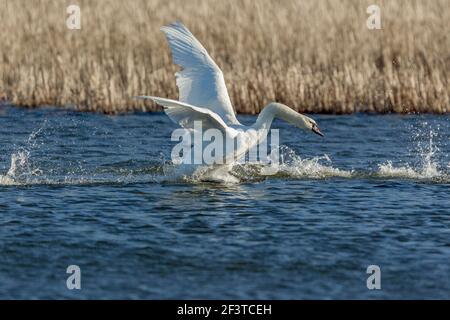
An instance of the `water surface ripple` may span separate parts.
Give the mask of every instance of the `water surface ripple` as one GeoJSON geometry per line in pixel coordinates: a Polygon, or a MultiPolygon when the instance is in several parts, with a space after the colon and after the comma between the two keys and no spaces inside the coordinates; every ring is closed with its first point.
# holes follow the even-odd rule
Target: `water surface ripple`
{"type": "MultiPolygon", "coordinates": [[[[312,299],[349,298],[450,298],[450,201],[449,116],[389,115],[314,116],[326,135],[325,139],[304,132],[278,121],[273,124],[279,128],[284,162],[275,176],[260,176],[258,166],[237,166],[232,173],[242,181],[236,184],[214,184],[172,175],[170,133],[176,126],[162,113],[115,116],[79,113],[51,108],[32,110],[1,106],[0,114],[0,298],[146,298],[312,299]],[[380,265],[382,274],[382,290],[368,290],[366,268],[371,264],[380,265]],[[82,290],[68,290],[66,268],[72,264],[79,265],[82,271],[82,290]]],[[[240,116],[241,122],[250,123],[256,119],[251,116],[240,116]]]]}

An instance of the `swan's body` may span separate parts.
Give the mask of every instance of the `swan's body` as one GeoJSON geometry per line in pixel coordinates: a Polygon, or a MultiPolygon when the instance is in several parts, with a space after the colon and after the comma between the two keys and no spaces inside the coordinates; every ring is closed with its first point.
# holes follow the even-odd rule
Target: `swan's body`
{"type": "MultiPolygon", "coordinates": [[[[150,99],[163,106],[166,113],[174,122],[189,130],[194,130],[194,121],[201,121],[203,130],[210,129],[217,129],[231,139],[240,138],[243,143],[234,150],[235,155],[240,156],[244,154],[260,140],[265,138],[274,118],[280,118],[300,128],[322,135],[315,121],[308,117],[299,113],[280,103],[270,103],[263,109],[254,125],[250,126],[242,125],[237,119],[228,94],[222,72],[201,44],[183,24],[179,22],[160,28],[165,33],[171,49],[174,62],[182,67],[182,70],[176,73],[176,82],[179,89],[179,101],[149,96],[141,96],[137,98],[150,99]]],[[[230,154],[224,154],[225,158],[230,157],[230,154]]]]}

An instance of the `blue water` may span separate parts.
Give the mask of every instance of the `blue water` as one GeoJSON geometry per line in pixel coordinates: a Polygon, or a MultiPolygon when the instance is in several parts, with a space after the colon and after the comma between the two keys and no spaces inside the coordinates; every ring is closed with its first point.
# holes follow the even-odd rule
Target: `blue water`
{"type": "MultiPolygon", "coordinates": [[[[386,115],[313,116],[325,134],[325,138],[303,132],[280,121],[273,123],[280,131],[284,162],[275,176],[262,176],[251,166],[239,166],[232,171],[241,183],[229,184],[205,183],[195,179],[177,178],[170,174],[171,131],[177,127],[162,113],[110,116],[74,112],[49,108],[29,110],[3,106],[0,112],[0,299],[32,298],[145,298],[241,299],[248,298],[303,299],[450,298],[450,167],[450,116],[386,115]],[[70,264],[81,267],[81,290],[68,290],[66,269],[70,264]],[[366,267],[377,264],[381,269],[381,290],[368,290],[366,267]]],[[[240,116],[241,122],[250,123],[256,119],[251,116],[240,116]]]]}

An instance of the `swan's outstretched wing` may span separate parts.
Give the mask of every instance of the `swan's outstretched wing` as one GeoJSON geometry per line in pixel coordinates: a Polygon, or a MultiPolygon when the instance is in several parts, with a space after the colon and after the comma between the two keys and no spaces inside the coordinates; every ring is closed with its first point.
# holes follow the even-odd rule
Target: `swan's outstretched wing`
{"type": "Polygon", "coordinates": [[[182,70],[176,73],[177,83],[179,90],[179,100],[188,104],[209,109],[221,117],[226,124],[239,124],[236,118],[226,87],[222,72],[209,55],[206,50],[187,28],[180,21],[167,26],[162,27],[161,30],[166,34],[172,53],[174,62],[182,67],[182,70]]]}
{"type": "Polygon", "coordinates": [[[192,130],[194,129],[194,121],[201,121],[202,125],[202,130],[213,129],[218,129],[223,133],[231,137],[237,136],[238,131],[227,126],[223,119],[209,109],[193,106],[179,101],[151,96],[138,96],[137,99],[151,99],[156,103],[163,106],[165,112],[170,119],[184,128],[192,130]]]}

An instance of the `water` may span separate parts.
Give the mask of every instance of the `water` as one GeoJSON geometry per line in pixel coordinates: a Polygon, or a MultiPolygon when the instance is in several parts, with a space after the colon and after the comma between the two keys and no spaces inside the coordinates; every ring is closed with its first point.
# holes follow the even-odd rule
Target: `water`
{"type": "MultiPolygon", "coordinates": [[[[276,176],[261,176],[258,165],[234,167],[233,173],[241,182],[233,184],[202,183],[197,177],[174,177],[170,163],[170,132],[177,127],[162,113],[108,116],[51,109],[27,110],[3,106],[0,111],[0,298],[195,298],[272,298],[276,299],[347,298],[450,298],[450,169],[449,116],[352,115],[348,116],[314,116],[326,135],[324,139],[304,132],[278,121],[273,124],[280,129],[283,161],[276,176]],[[66,269],[71,264],[80,265],[82,290],[68,290],[66,269]],[[380,265],[382,290],[368,290],[366,268],[370,265],[380,265]]],[[[253,116],[244,116],[239,119],[247,124],[255,120],[253,116]]]]}

